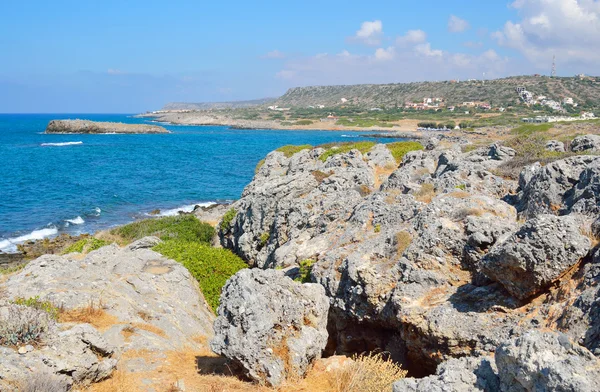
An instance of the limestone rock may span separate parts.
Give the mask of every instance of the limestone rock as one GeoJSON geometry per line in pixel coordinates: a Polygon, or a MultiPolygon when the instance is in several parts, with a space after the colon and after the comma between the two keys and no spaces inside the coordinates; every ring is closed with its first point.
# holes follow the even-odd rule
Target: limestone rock
{"type": "Polygon", "coordinates": [[[545,149],[548,151],[557,152],[565,152],[565,147],[563,142],[556,140],[551,140],[546,143],[545,149]]]}
{"type": "Polygon", "coordinates": [[[214,324],[215,336],[211,343],[211,347],[216,353],[226,356],[236,365],[240,366],[250,378],[274,386],[280,385],[288,376],[303,376],[312,362],[320,357],[327,342],[328,335],[326,327],[329,304],[322,286],[314,284],[300,284],[283,275],[282,271],[272,270],[246,269],[239,272],[230,279],[223,290],[217,319],[214,324]]]}
{"type": "Polygon", "coordinates": [[[476,391],[495,392],[499,390],[499,380],[495,370],[495,364],[492,358],[488,357],[465,357],[457,359],[451,359],[439,365],[434,375],[419,379],[411,378],[403,379],[393,384],[393,392],[472,392],[476,391]]]}
{"type": "Polygon", "coordinates": [[[600,151],[600,135],[588,134],[590,135],[585,135],[576,137],[571,143],[571,151],[575,152],[586,151],[600,151]]]}
{"type": "Polygon", "coordinates": [[[564,334],[556,333],[545,333],[537,331],[531,331],[520,337],[511,340],[498,348],[495,356],[501,384],[501,391],[505,392],[530,391],[573,391],[590,392],[600,390],[600,361],[588,350],[570,341],[564,334]]]}
{"type": "Polygon", "coordinates": [[[483,273],[493,280],[500,282],[510,293],[520,299],[524,299],[537,293],[547,287],[581,259],[590,250],[591,240],[580,233],[580,224],[576,219],[570,216],[539,215],[538,217],[527,222],[517,231],[503,242],[496,244],[484,258],[482,267],[483,273]]]}
{"type": "Polygon", "coordinates": [[[533,165],[524,169],[519,177],[519,191],[515,205],[520,214],[526,218],[532,218],[540,214],[552,214],[563,215],[574,211],[581,214],[594,215],[600,212],[597,201],[600,200],[598,181],[600,174],[600,157],[588,155],[571,157],[553,162],[543,166],[539,165],[533,165]]]}
{"type": "Polygon", "coordinates": [[[86,120],[51,120],[46,129],[45,133],[60,133],[93,134],[110,133],[143,134],[171,133],[162,126],[144,124],[130,124],[111,122],[97,122],[86,120]]]}

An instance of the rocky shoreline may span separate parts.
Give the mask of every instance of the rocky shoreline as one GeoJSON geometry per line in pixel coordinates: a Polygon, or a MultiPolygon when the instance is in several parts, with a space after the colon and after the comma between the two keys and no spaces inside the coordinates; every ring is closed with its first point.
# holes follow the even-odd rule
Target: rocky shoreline
{"type": "Polygon", "coordinates": [[[130,124],[110,122],[97,122],[86,120],[51,120],[44,132],[48,134],[113,134],[156,134],[171,133],[162,126],[143,124],[130,124]]]}
{"type": "MultiPolygon", "coordinates": [[[[388,144],[362,143],[290,148],[269,153],[238,201],[229,206],[198,211],[200,219],[213,221],[220,245],[241,257],[250,266],[233,274],[222,289],[219,309],[213,315],[186,268],[151,249],[162,241],[148,236],[122,248],[112,243],[86,255],[40,256],[22,271],[0,280],[5,300],[0,299],[0,317],[13,312],[30,312],[16,299],[32,295],[73,308],[84,306],[102,293],[105,313],[119,320],[107,324],[51,323],[49,346],[0,346],[0,382],[25,376],[29,369],[41,369],[68,384],[93,384],[124,370],[129,378],[142,371],[144,386],[132,390],[156,390],[155,381],[174,371],[171,367],[152,366],[152,360],[173,361],[181,368],[188,360],[195,368],[185,381],[175,378],[177,391],[185,390],[182,384],[201,382],[218,362],[231,376],[219,378],[218,386],[233,379],[241,383],[227,390],[298,391],[290,386],[310,381],[317,368],[342,380],[365,353],[384,353],[388,360],[410,372],[406,378],[399,371],[383,390],[396,392],[461,391],[598,391],[600,385],[600,140],[594,133],[548,144],[544,163],[524,161],[520,151],[497,142],[478,146],[452,139],[388,144]],[[172,357],[174,344],[206,348],[206,353],[172,357]],[[501,175],[509,168],[519,171],[518,181],[501,175]],[[75,350],[79,355],[66,358],[60,354],[75,350]],[[139,349],[153,352],[145,360],[139,349]]],[[[305,390],[335,390],[307,386],[305,390]]]]}

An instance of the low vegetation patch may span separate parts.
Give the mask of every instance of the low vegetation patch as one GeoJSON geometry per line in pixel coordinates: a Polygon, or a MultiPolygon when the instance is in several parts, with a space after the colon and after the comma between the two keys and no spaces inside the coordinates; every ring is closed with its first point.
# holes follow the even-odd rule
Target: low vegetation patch
{"type": "Polygon", "coordinates": [[[255,168],[255,174],[258,173],[258,172],[260,169],[264,164],[265,163],[265,159],[261,159],[258,163],[255,168]]]}
{"type": "Polygon", "coordinates": [[[231,228],[231,224],[233,220],[237,214],[234,208],[230,208],[224,215],[219,226],[221,231],[223,232],[227,232],[231,228]]]}
{"type": "Polygon", "coordinates": [[[394,142],[385,145],[391,153],[398,164],[402,161],[403,158],[408,152],[418,150],[423,150],[424,148],[419,142],[411,141],[406,141],[402,142],[394,142]]]}
{"type": "Polygon", "coordinates": [[[311,145],[286,145],[276,149],[276,151],[281,152],[285,155],[286,158],[289,158],[295,154],[303,150],[309,149],[313,149],[311,145]]]}
{"type": "Polygon", "coordinates": [[[76,252],[77,253],[88,253],[110,244],[110,242],[101,239],[97,239],[92,237],[88,238],[84,238],[72,244],[63,250],[61,254],[67,254],[76,252]]]}
{"type": "Polygon", "coordinates": [[[318,146],[327,150],[318,158],[324,162],[330,157],[334,155],[339,154],[346,153],[354,149],[358,150],[364,154],[370,150],[375,144],[374,142],[367,141],[352,143],[353,142],[342,143],[331,143],[318,146]]]}
{"type": "Polygon", "coordinates": [[[101,331],[109,328],[120,321],[117,318],[107,313],[101,300],[96,301],[92,300],[85,306],[73,309],[61,309],[57,319],[62,323],[66,323],[70,322],[77,323],[86,323],[92,325],[101,331]]]}
{"type": "Polygon", "coordinates": [[[190,271],[190,272],[199,283],[202,292],[207,302],[215,312],[218,306],[222,287],[230,277],[240,270],[248,267],[240,258],[227,249],[219,248],[212,248],[204,244],[196,242],[185,241],[178,239],[176,240],[169,240],[157,245],[153,249],[158,252],[169,258],[179,262],[190,271]]]}
{"type": "Polygon", "coordinates": [[[327,173],[317,170],[314,171],[311,172],[311,173],[320,185],[327,177],[328,177],[332,175],[333,174],[333,170],[328,173],[327,173]]]}
{"type": "Polygon", "coordinates": [[[132,242],[146,236],[156,236],[164,241],[171,240],[196,241],[206,243],[210,243],[215,233],[214,228],[209,224],[202,222],[192,215],[181,215],[150,219],[143,220],[113,229],[111,233],[119,236],[127,242],[132,242]]]}
{"type": "Polygon", "coordinates": [[[15,299],[13,303],[17,305],[25,306],[36,309],[42,311],[46,313],[54,320],[58,319],[60,309],[53,304],[49,301],[42,301],[39,296],[36,296],[25,299],[20,297],[15,299]]]}
{"type": "Polygon", "coordinates": [[[0,267],[0,275],[8,275],[19,271],[23,269],[27,264],[28,263],[21,263],[23,264],[19,264],[8,267],[0,267]]]}
{"type": "Polygon", "coordinates": [[[315,261],[311,259],[307,259],[302,261],[299,263],[299,275],[295,280],[295,281],[303,283],[310,283],[311,281],[311,273],[313,265],[314,265],[315,261]]]}
{"type": "Polygon", "coordinates": [[[530,135],[534,133],[546,132],[555,126],[551,123],[545,123],[543,124],[524,124],[513,129],[511,133],[515,135],[530,135]]]}
{"type": "Polygon", "coordinates": [[[53,321],[49,314],[46,311],[38,309],[32,306],[27,306],[12,304],[0,316],[0,345],[15,346],[23,344],[29,344],[41,342],[53,321]]]}
{"type": "Polygon", "coordinates": [[[261,247],[266,245],[269,240],[270,236],[270,233],[266,232],[262,234],[260,238],[260,243],[261,247]]]}

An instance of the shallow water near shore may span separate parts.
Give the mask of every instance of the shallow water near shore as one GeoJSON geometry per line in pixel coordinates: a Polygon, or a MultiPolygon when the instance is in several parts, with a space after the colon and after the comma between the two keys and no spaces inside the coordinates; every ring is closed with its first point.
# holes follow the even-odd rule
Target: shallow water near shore
{"type": "MultiPolygon", "coordinates": [[[[96,121],[115,121],[127,123],[149,123],[148,119],[134,118],[128,115],[72,114],[0,114],[0,161],[4,170],[0,180],[0,251],[15,251],[14,243],[31,239],[39,239],[65,232],[72,234],[92,232],[145,217],[153,209],[160,209],[163,214],[176,214],[179,209],[190,211],[194,204],[236,200],[253,177],[256,164],[270,151],[287,144],[318,144],[350,140],[346,137],[360,135],[346,131],[298,131],[242,130],[213,126],[182,126],[162,125],[174,133],[169,134],[119,135],[88,135],[42,134],[51,119],[86,119],[96,121]]],[[[389,139],[360,138],[357,140],[394,141],[389,139]]]]}

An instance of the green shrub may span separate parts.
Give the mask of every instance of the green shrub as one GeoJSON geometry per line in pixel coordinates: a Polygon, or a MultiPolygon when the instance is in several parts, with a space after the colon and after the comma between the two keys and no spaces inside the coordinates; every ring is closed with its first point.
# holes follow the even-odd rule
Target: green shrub
{"type": "Polygon", "coordinates": [[[313,124],[313,121],[309,120],[298,120],[296,123],[296,125],[309,125],[313,124]]]}
{"type": "Polygon", "coordinates": [[[342,143],[331,143],[318,146],[327,150],[318,158],[324,162],[330,157],[337,154],[346,153],[354,149],[358,150],[363,154],[369,151],[375,144],[374,142],[366,141],[362,142],[358,142],[354,143],[350,142],[342,143]]]}
{"type": "Polygon", "coordinates": [[[59,309],[53,304],[49,301],[41,301],[38,295],[34,297],[31,297],[26,299],[21,297],[16,298],[13,302],[14,304],[24,306],[30,307],[38,310],[46,312],[52,319],[56,320],[58,319],[59,309]]]}
{"type": "Polygon", "coordinates": [[[456,185],[455,188],[460,190],[465,191],[466,189],[466,184],[458,184],[460,185],[456,185]]]}
{"type": "Polygon", "coordinates": [[[227,232],[231,227],[231,223],[237,214],[234,208],[230,208],[224,215],[220,224],[220,230],[223,232],[227,232]]]}
{"type": "Polygon", "coordinates": [[[381,226],[382,225],[379,224],[375,225],[374,230],[375,233],[379,233],[381,230],[381,226]]]}
{"type": "Polygon", "coordinates": [[[199,242],[210,243],[215,233],[214,228],[209,224],[202,222],[192,215],[179,215],[166,217],[146,219],[113,229],[111,233],[119,236],[131,242],[146,236],[156,236],[163,240],[177,239],[187,241],[195,241],[199,242]]]}
{"type": "Polygon", "coordinates": [[[287,145],[281,147],[275,150],[284,153],[285,157],[288,158],[301,151],[307,149],[312,149],[312,145],[287,145]]]}
{"type": "Polygon", "coordinates": [[[535,133],[541,132],[545,132],[554,127],[554,124],[550,123],[544,123],[542,124],[525,124],[518,127],[514,128],[511,132],[516,135],[529,135],[535,133]]]}
{"type": "Polygon", "coordinates": [[[29,306],[24,306],[10,305],[0,316],[0,345],[18,346],[22,344],[39,343],[44,337],[53,321],[48,313],[42,310],[29,306]]]}
{"type": "Polygon", "coordinates": [[[227,249],[219,248],[212,248],[201,243],[178,240],[169,240],[157,245],[153,249],[158,252],[169,258],[179,262],[190,271],[192,275],[199,283],[202,292],[207,302],[216,313],[218,306],[222,288],[228,279],[238,271],[248,267],[240,258],[227,249]]]}
{"type": "Polygon", "coordinates": [[[261,247],[266,245],[269,240],[270,236],[270,233],[266,232],[260,236],[260,243],[261,247]]]}
{"type": "Polygon", "coordinates": [[[298,282],[304,283],[308,283],[312,282],[310,277],[313,265],[315,261],[311,259],[307,259],[302,261],[299,263],[299,277],[295,278],[294,280],[298,282]]]}
{"type": "Polygon", "coordinates": [[[7,275],[12,273],[17,272],[23,269],[27,264],[28,263],[21,263],[23,264],[18,264],[13,266],[7,267],[1,267],[0,270],[0,275],[7,274],[7,275]]]}
{"type": "Polygon", "coordinates": [[[423,150],[424,147],[418,142],[412,141],[406,141],[402,142],[397,142],[386,144],[386,146],[391,153],[398,164],[401,162],[405,154],[411,151],[419,150],[423,150]]]}
{"type": "Polygon", "coordinates": [[[255,174],[258,173],[258,172],[260,169],[264,164],[265,163],[265,159],[261,159],[258,163],[255,168],[255,174]]]}
{"type": "Polygon", "coordinates": [[[92,237],[90,238],[85,238],[78,241],[72,244],[63,250],[61,254],[67,254],[75,252],[78,253],[88,253],[110,244],[110,242],[103,240],[97,239],[92,237]]]}

